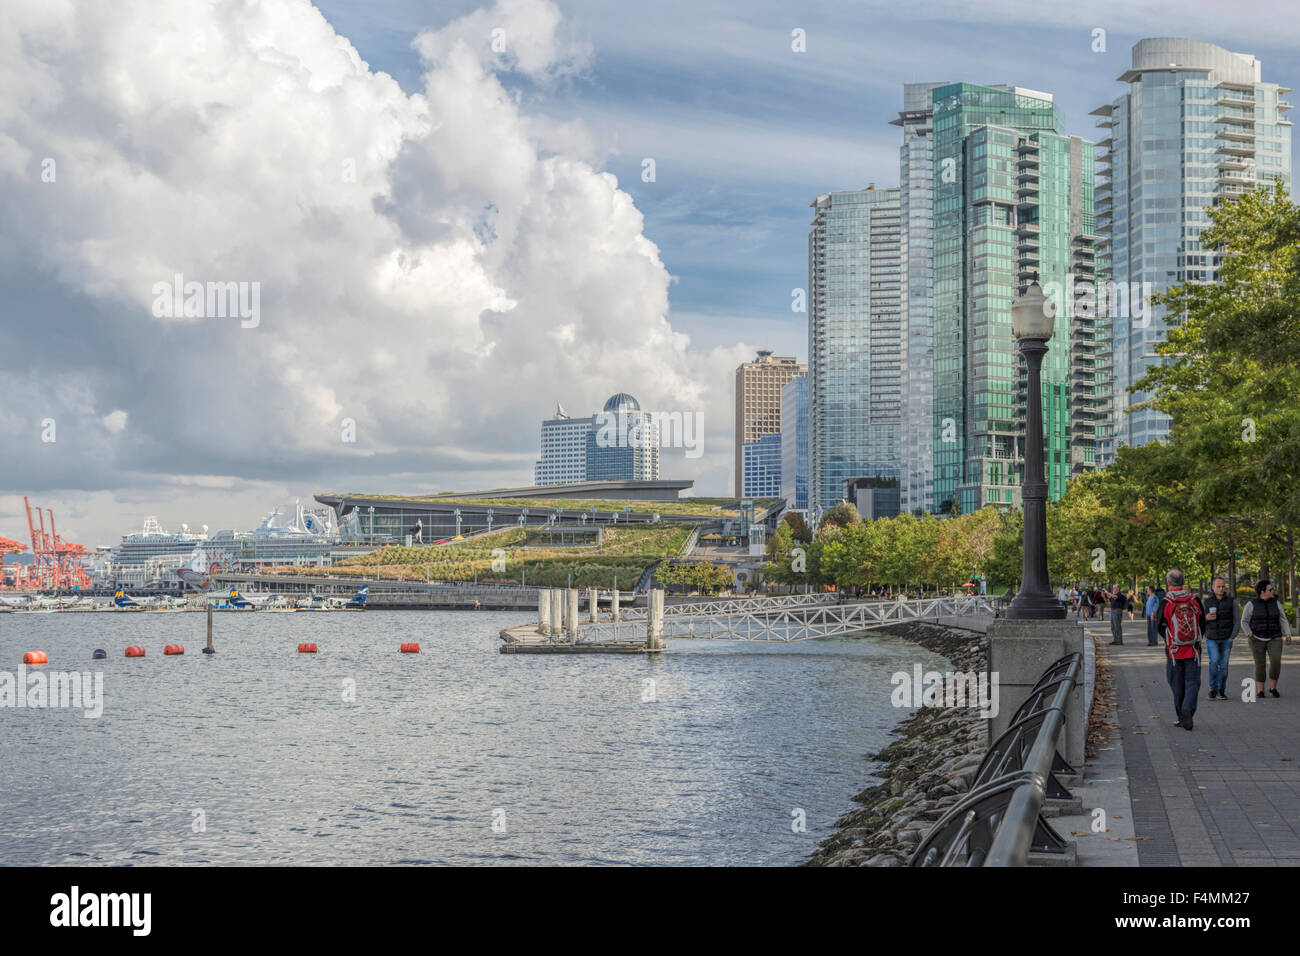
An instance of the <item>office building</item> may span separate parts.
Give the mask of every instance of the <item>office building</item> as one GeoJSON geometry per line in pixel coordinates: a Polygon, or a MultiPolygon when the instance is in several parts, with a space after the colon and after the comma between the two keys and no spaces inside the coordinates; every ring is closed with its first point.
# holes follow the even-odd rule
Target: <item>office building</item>
{"type": "Polygon", "coordinates": [[[780,495],[791,509],[805,512],[808,508],[809,429],[808,407],[808,376],[801,375],[791,379],[781,389],[781,446],[780,495]]]}
{"type": "Polygon", "coordinates": [[[769,350],[759,350],[755,361],[741,364],[735,372],[735,493],[738,498],[755,497],[744,486],[744,446],[756,442],[765,435],[781,433],[781,388],[792,378],[806,373],[807,367],[792,357],[777,357],[769,350]]]}
{"type": "Polygon", "coordinates": [[[873,187],[828,193],[814,200],[808,252],[809,400],[809,508],[814,514],[843,500],[845,479],[867,477],[899,479],[901,458],[902,348],[900,293],[900,190],[873,187]]]}

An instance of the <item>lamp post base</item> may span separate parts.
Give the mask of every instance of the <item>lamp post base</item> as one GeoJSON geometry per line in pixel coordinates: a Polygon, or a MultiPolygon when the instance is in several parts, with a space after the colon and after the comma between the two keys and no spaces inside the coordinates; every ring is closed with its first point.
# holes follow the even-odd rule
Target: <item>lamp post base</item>
{"type": "Polygon", "coordinates": [[[1068,610],[1051,594],[1027,594],[1021,591],[1005,609],[1004,617],[1013,620],[1065,620],[1068,610]]]}

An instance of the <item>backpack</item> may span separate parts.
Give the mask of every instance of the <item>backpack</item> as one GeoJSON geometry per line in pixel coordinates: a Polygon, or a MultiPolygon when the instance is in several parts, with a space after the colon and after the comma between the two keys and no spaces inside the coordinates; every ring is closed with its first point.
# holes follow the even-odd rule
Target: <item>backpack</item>
{"type": "Polygon", "coordinates": [[[1169,607],[1168,618],[1169,653],[1172,658],[1176,649],[1196,645],[1201,635],[1198,624],[1199,604],[1190,592],[1186,592],[1177,597],[1168,597],[1167,602],[1169,607]]]}

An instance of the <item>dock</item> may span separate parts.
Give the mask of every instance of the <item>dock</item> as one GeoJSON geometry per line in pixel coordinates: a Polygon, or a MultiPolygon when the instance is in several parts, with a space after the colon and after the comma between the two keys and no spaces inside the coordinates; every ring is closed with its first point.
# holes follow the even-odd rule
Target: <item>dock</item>
{"type": "Polygon", "coordinates": [[[615,628],[609,635],[597,634],[591,626],[602,623],[598,590],[589,588],[586,613],[581,612],[579,588],[565,589],[541,589],[537,592],[538,616],[536,621],[505,629],[500,632],[502,654],[634,654],[659,653],[663,651],[662,629],[664,594],[663,590],[652,590],[648,596],[647,617],[645,623],[636,623],[620,632],[617,627],[622,615],[621,594],[616,588],[610,592],[610,612],[605,620],[615,628]]]}
{"type": "Polygon", "coordinates": [[[505,629],[499,633],[503,642],[499,653],[506,654],[638,654],[662,652],[662,647],[651,649],[646,641],[627,641],[573,642],[561,636],[542,634],[535,623],[505,629]]]}

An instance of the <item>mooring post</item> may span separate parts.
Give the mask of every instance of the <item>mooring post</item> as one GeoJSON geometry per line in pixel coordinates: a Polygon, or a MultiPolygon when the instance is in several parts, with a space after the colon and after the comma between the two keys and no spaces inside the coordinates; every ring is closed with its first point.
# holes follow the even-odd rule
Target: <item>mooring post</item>
{"type": "Polygon", "coordinates": [[[611,592],[611,600],[612,620],[616,623],[620,621],[620,591],[615,587],[611,592]]]}
{"type": "Polygon", "coordinates": [[[657,589],[652,589],[648,595],[647,608],[647,619],[648,623],[647,638],[647,649],[654,650],[662,647],[662,640],[664,605],[664,591],[657,589]]]}
{"type": "Polygon", "coordinates": [[[538,588],[538,609],[539,613],[538,624],[539,633],[543,635],[549,635],[551,631],[551,612],[549,590],[538,588]]]}
{"type": "Polygon", "coordinates": [[[580,619],[579,610],[579,588],[570,588],[568,591],[568,605],[567,622],[569,626],[569,634],[570,638],[576,641],[578,635],[578,631],[580,619]]]}
{"type": "Polygon", "coordinates": [[[206,645],[202,652],[205,654],[214,654],[215,650],[213,643],[213,613],[212,604],[209,599],[206,603],[206,645]]]}
{"type": "Polygon", "coordinates": [[[589,602],[590,622],[594,624],[598,622],[598,593],[597,588],[593,587],[589,589],[589,602]]]}

